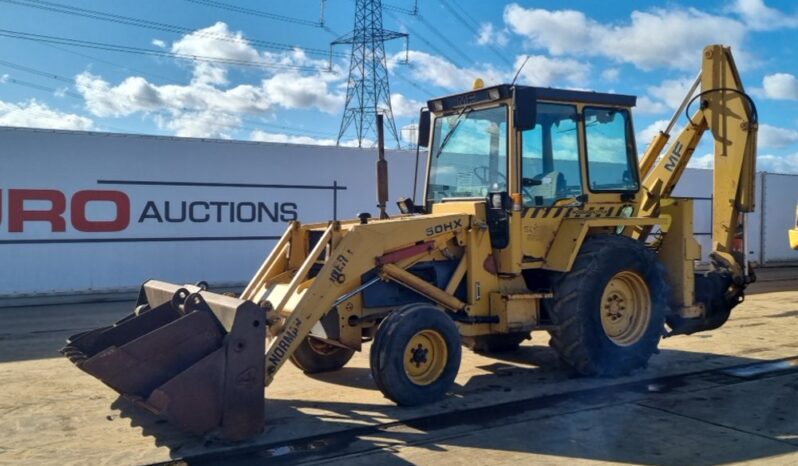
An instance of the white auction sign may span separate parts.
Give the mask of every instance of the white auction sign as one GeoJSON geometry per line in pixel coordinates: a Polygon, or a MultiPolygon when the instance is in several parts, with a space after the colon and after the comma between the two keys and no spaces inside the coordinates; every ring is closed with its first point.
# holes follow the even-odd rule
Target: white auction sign
{"type": "MultiPolygon", "coordinates": [[[[1,152],[0,195],[0,298],[130,291],[150,277],[184,284],[203,280],[219,286],[246,283],[290,221],[315,222],[354,217],[360,211],[376,212],[376,150],[282,144],[8,128],[0,128],[1,152]]],[[[416,152],[388,151],[391,200],[412,195],[416,152]]],[[[418,173],[423,174],[423,153],[418,173]]]]}

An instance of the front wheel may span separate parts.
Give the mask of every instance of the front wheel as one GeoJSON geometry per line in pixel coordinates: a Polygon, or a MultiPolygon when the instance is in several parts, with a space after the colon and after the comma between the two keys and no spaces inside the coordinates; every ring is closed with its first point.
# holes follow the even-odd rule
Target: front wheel
{"type": "Polygon", "coordinates": [[[459,332],[453,321],[442,310],[430,305],[409,305],[391,314],[381,323],[371,348],[370,357],[372,375],[377,385],[384,395],[400,405],[415,406],[436,401],[444,397],[451,387],[459,369],[461,358],[461,344],[459,332]]]}
{"type": "Polygon", "coordinates": [[[663,268],[652,252],[639,242],[623,236],[601,235],[587,239],[573,265],[571,271],[563,275],[555,287],[555,296],[550,317],[557,328],[551,335],[551,345],[565,362],[582,375],[601,376],[620,376],[645,366],[655,352],[664,330],[665,317],[668,313],[668,287],[663,268]]]}

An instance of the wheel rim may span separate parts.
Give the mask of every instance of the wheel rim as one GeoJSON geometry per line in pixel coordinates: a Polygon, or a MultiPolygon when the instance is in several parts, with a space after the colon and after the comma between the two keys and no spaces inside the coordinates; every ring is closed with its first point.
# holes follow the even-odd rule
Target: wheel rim
{"type": "Polygon", "coordinates": [[[601,323],[606,336],[614,343],[619,346],[629,346],[640,340],[645,333],[651,318],[651,302],[649,289],[644,278],[635,272],[629,271],[622,271],[611,278],[605,288],[601,298],[601,323]]]}
{"type": "Polygon", "coordinates": [[[409,341],[404,352],[404,366],[405,372],[411,381],[417,385],[428,385],[438,380],[445,368],[448,357],[448,349],[443,335],[436,331],[427,329],[416,333],[409,341]]]}

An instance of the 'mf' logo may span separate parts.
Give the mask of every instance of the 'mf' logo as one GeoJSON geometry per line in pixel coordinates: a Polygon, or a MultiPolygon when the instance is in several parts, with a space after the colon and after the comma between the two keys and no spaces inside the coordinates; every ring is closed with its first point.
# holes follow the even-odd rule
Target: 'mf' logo
{"type": "MultiPolygon", "coordinates": [[[[24,232],[25,225],[32,222],[41,222],[48,223],[52,232],[66,232],[67,219],[75,230],[83,232],[117,232],[126,229],[130,221],[131,202],[127,195],[121,191],[98,190],[88,190],[78,191],[69,200],[62,191],[47,189],[11,189],[7,191],[8,230],[11,234],[24,232]],[[89,218],[87,211],[93,203],[108,203],[113,205],[114,214],[112,218],[99,220],[89,218]],[[65,215],[69,201],[69,216],[65,215]]],[[[2,219],[2,194],[0,190],[0,219],[2,219]]]]}
{"type": "Polygon", "coordinates": [[[668,160],[665,166],[665,169],[670,172],[674,172],[673,171],[681,158],[684,147],[679,141],[673,143],[673,148],[668,156],[668,160]]]}

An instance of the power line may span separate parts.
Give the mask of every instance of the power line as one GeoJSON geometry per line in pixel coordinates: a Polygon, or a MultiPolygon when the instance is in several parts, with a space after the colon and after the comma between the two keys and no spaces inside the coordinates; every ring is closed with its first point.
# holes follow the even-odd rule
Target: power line
{"type": "Polygon", "coordinates": [[[42,43],[50,43],[60,45],[80,47],[125,53],[154,56],[192,61],[223,64],[248,67],[302,70],[307,71],[331,71],[331,69],[300,65],[292,65],[269,62],[258,62],[254,61],[220,57],[213,57],[180,53],[105,43],[36,34],[0,29],[0,36],[42,43]]]}
{"type": "MultiPolygon", "coordinates": [[[[456,7],[456,10],[448,0],[440,0],[442,5],[463,25],[478,37],[480,35],[479,28],[480,27],[476,22],[462,6],[456,2],[453,2],[456,7]],[[471,25],[465,17],[469,18],[473,23],[471,25]],[[457,12],[459,8],[460,13],[457,12]]],[[[499,50],[492,44],[488,43],[487,46],[493,51],[496,56],[510,66],[514,64],[499,50]]]]}
{"type": "MultiPolygon", "coordinates": [[[[402,24],[406,30],[416,38],[425,44],[432,50],[459,68],[464,68],[457,60],[455,60],[445,52],[439,48],[433,43],[429,41],[405,23],[403,21],[402,24]]],[[[395,21],[401,22],[401,20],[390,11],[387,11],[388,15],[392,17],[395,21]]]]}
{"type": "Polygon", "coordinates": [[[29,73],[60,81],[65,82],[71,85],[74,81],[70,78],[66,77],[55,74],[42,71],[22,65],[16,64],[8,61],[0,60],[0,65],[10,68],[29,73]]]}
{"type": "Polygon", "coordinates": [[[468,63],[474,63],[474,61],[462,51],[461,47],[451,41],[446,35],[439,31],[439,25],[434,25],[429,23],[421,14],[417,15],[418,21],[422,23],[442,41],[446,44],[468,63]]]}
{"type": "Polygon", "coordinates": [[[174,78],[164,76],[159,74],[132,67],[101,58],[74,50],[47,43],[40,43],[39,45],[55,49],[61,52],[78,56],[92,60],[124,70],[137,73],[141,75],[164,80],[165,81],[170,81],[174,78]]]}
{"type": "Polygon", "coordinates": [[[297,24],[315,27],[323,27],[323,21],[316,22],[304,19],[280,15],[261,10],[257,10],[238,6],[212,0],[185,0],[189,2],[245,14],[297,24]]]}
{"type": "MultiPolygon", "coordinates": [[[[245,39],[236,37],[232,37],[175,25],[108,13],[41,0],[0,0],[1,2],[53,12],[137,27],[177,34],[192,34],[196,36],[236,43],[250,44],[264,48],[283,51],[291,51],[299,49],[313,55],[329,55],[327,50],[304,47],[252,38],[245,39]]],[[[338,54],[337,56],[343,57],[346,55],[338,54]]]]}
{"type": "Polygon", "coordinates": [[[9,77],[0,77],[0,84],[9,83],[38,90],[52,93],[57,95],[62,94],[73,98],[82,99],[82,96],[67,90],[52,88],[28,81],[9,77]]]}
{"type": "Polygon", "coordinates": [[[389,10],[391,11],[409,15],[414,16],[418,14],[418,0],[415,0],[413,9],[409,9],[390,4],[383,3],[382,6],[383,10],[389,10]]]}

